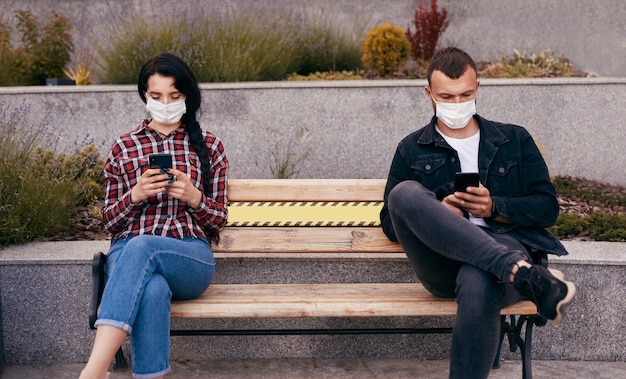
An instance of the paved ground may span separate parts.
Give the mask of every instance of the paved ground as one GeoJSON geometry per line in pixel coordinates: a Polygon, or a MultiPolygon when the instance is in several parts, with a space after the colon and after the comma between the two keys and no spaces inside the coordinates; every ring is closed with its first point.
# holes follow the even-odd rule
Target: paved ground
{"type": "MultiPolygon", "coordinates": [[[[396,359],[252,359],[250,360],[213,360],[198,362],[172,362],[172,374],[166,376],[167,379],[193,379],[202,378],[223,379],[227,378],[282,379],[403,379],[407,378],[432,379],[447,379],[448,361],[442,360],[396,359]]],[[[533,378],[538,379],[562,378],[567,379],[611,379],[626,378],[626,362],[566,361],[533,361],[533,378]]],[[[77,378],[83,364],[64,364],[47,366],[9,366],[4,368],[1,379],[56,379],[77,378]]],[[[522,378],[520,361],[503,361],[501,369],[493,370],[489,379],[499,379],[522,378]]],[[[132,378],[130,371],[111,374],[110,379],[132,378]]]]}

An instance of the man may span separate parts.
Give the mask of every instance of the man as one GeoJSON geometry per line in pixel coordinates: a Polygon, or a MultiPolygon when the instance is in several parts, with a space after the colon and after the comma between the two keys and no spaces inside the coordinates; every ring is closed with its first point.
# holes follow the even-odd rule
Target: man
{"type": "Polygon", "coordinates": [[[537,306],[540,313],[558,325],[568,309],[576,290],[574,284],[563,279],[562,273],[532,264],[532,252],[545,252],[560,255],[568,254],[561,243],[544,229],[554,223],[558,215],[556,192],[550,181],[547,167],[533,139],[525,129],[519,126],[490,121],[476,115],[475,104],[479,85],[475,63],[468,54],[457,48],[446,48],[436,53],[429,64],[426,92],[432,102],[435,115],[429,124],[406,137],[399,143],[392,162],[385,191],[385,203],[380,215],[383,229],[389,239],[400,243],[422,284],[436,296],[456,298],[458,309],[451,340],[450,378],[487,378],[497,351],[501,321],[500,309],[524,298],[532,300],[537,306]],[[456,172],[479,172],[480,185],[455,190],[454,182],[456,172]]]}

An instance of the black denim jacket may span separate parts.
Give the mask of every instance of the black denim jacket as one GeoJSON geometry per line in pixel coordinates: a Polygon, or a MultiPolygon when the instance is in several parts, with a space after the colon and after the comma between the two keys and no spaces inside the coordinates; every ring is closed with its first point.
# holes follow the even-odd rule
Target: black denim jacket
{"type": "MultiPolygon", "coordinates": [[[[556,223],[559,210],[555,190],[550,180],[547,167],[532,137],[523,127],[490,121],[476,115],[480,130],[479,155],[478,159],[480,182],[489,190],[498,213],[511,220],[513,224],[505,224],[490,220],[485,221],[494,231],[512,235],[530,248],[558,255],[568,254],[561,242],[544,229],[556,223]]],[[[436,117],[432,117],[430,124],[404,138],[398,145],[391,166],[385,190],[385,203],[380,214],[383,230],[391,241],[397,241],[388,211],[387,205],[388,195],[394,186],[405,180],[415,180],[434,192],[437,198],[441,200],[453,192],[455,173],[461,171],[459,158],[456,152],[435,129],[436,117]]]]}

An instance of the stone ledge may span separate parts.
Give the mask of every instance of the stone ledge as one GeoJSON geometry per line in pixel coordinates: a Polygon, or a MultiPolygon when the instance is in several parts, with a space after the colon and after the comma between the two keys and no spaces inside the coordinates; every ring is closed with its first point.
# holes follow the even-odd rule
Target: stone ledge
{"type": "MultiPolygon", "coordinates": [[[[86,326],[91,284],[91,260],[94,253],[108,249],[109,241],[81,241],[77,242],[49,242],[10,247],[0,250],[0,302],[2,306],[2,324],[4,355],[7,364],[36,364],[60,362],[85,362],[93,340],[93,332],[86,326]]],[[[626,243],[564,241],[571,254],[565,257],[553,257],[550,261],[551,266],[560,270],[578,285],[578,293],[571,311],[562,327],[547,326],[534,329],[533,359],[604,360],[626,360],[623,331],[626,327],[622,313],[626,306],[626,289],[622,283],[626,273],[626,243]]],[[[172,339],[172,357],[176,359],[232,358],[319,357],[379,356],[390,357],[415,357],[435,359],[448,357],[449,335],[399,336],[305,336],[237,337],[176,337],[172,339]]],[[[407,261],[401,254],[355,255],[282,255],[269,258],[255,254],[220,256],[216,255],[220,268],[215,282],[242,282],[246,283],[299,281],[322,282],[335,280],[348,281],[411,281],[416,280],[407,261]]],[[[182,324],[187,327],[224,328],[263,328],[280,326],[297,327],[319,327],[392,325],[402,327],[447,322],[451,320],[405,318],[388,320],[352,319],[344,320],[175,320],[177,325],[182,324]]],[[[505,353],[505,359],[520,359],[517,353],[505,353]]]]}
{"type": "MultiPolygon", "coordinates": [[[[0,265],[16,265],[36,263],[41,264],[84,264],[90,262],[95,252],[108,250],[111,241],[62,241],[60,242],[39,242],[22,245],[12,245],[0,250],[0,265]]],[[[614,242],[562,241],[564,245],[570,254],[562,257],[550,256],[550,263],[567,264],[591,264],[614,265],[626,265],[626,243],[614,242]]],[[[404,258],[404,254],[388,253],[365,254],[361,253],[333,253],[325,254],[305,253],[277,254],[255,253],[251,252],[239,254],[225,253],[216,253],[215,257],[219,259],[266,258],[304,258],[308,259],[317,258],[354,258],[358,259],[367,258],[377,259],[404,258]]]]}
{"type": "Polygon", "coordinates": [[[21,245],[12,245],[0,250],[0,265],[24,265],[36,263],[40,265],[51,264],[84,264],[91,260],[94,254],[99,251],[108,251],[110,245],[110,241],[64,241],[62,242],[38,242],[21,245]]]}
{"type": "Polygon", "coordinates": [[[614,242],[599,242],[577,241],[561,241],[570,254],[562,257],[550,257],[550,263],[569,264],[589,264],[612,265],[619,265],[621,266],[626,264],[626,243],[614,242]]]}

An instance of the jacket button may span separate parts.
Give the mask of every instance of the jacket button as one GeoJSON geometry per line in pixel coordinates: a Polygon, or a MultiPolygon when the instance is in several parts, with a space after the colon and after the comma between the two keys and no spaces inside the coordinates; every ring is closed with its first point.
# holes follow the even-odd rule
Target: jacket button
{"type": "Polygon", "coordinates": [[[506,170],[504,169],[506,168],[500,167],[498,171],[500,171],[498,172],[502,174],[505,173],[506,170]]]}
{"type": "Polygon", "coordinates": [[[426,165],[425,168],[426,170],[430,171],[432,168],[432,166],[430,165],[426,165]]]}
{"type": "Polygon", "coordinates": [[[455,163],[456,162],[456,158],[454,157],[453,157],[449,160],[453,163],[455,163]]]}

